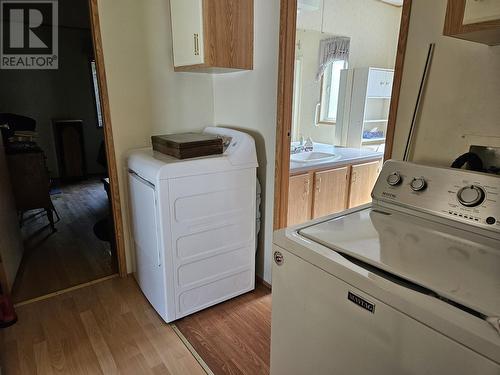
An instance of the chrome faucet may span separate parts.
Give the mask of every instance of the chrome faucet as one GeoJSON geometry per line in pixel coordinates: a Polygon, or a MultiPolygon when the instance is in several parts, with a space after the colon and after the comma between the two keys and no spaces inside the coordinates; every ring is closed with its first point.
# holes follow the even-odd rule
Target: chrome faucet
{"type": "Polygon", "coordinates": [[[314,145],[313,141],[311,137],[308,137],[305,143],[304,144],[304,149],[306,152],[313,151],[314,145]]]}
{"type": "Polygon", "coordinates": [[[293,154],[298,154],[297,153],[313,151],[313,142],[311,137],[307,137],[309,138],[304,142],[304,138],[301,136],[300,140],[298,145],[295,145],[291,144],[291,145],[290,153],[293,154]]]}
{"type": "Polygon", "coordinates": [[[290,153],[293,154],[295,154],[300,153],[305,151],[305,147],[303,145],[299,144],[300,145],[291,145],[290,153]]]}

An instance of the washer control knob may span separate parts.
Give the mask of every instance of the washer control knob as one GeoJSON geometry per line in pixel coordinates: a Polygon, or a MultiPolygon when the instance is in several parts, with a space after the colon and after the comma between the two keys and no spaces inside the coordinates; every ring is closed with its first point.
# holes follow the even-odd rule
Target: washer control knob
{"type": "Polygon", "coordinates": [[[394,172],[387,177],[387,183],[391,186],[396,186],[400,184],[402,180],[402,178],[399,172],[394,172]]]}
{"type": "Polygon", "coordinates": [[[474,207],[480,205],[484,201],[485,197],[485,193],[483,189],[478,186],[472,185],[464,187],[458,191],[457,196],[459,202],[463,205],[467,207],[474,207]]]}
{"type": "Polygon", "coordinates": [[[410,188],[414,191],[420,191],[425,190],[425,189],[427,186],[426,180],[424,178],[420,177],[421,178],[413,178],[413,179],[410,184],[410,188]]]}

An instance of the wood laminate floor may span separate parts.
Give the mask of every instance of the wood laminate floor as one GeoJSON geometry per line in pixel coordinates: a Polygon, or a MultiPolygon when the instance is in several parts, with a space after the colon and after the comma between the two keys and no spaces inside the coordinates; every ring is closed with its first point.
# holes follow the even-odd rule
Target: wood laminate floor
{"type": "Polygon", "coordinates": [[[116,273],[116,261],[111,254],[109,242],[99,240],[95,235],[93,230],[94,224],[108,215],[108,199],[102,183],[99,179],[92,179],[75,184],[61,186],[61,193],[50,196],[59,214],[61,219],[56,225],[57,232],[52,233],[46,215],[36,215],[30,218],[36,211],[31,211],[25,214],[26,221],[22,229],[24,240],[25,249],[21,265],[12,292],[14,301],[18,302],[27,300],[94,280],[116,273]]]}
{"type": "Polygon", "coordinates": [[[270,358],[271,308],[271,291],[263,285],[258,285],[255,291],[246,294],[179,320],[175,324],[205,362],[215,375],[230,374],[245,374],[252,375],[269,374],[270,358]]]}
{"type": "Polygon", "coordinates": [[[170,326],[163,322],[143,296],[134,280],[130,277],[126,279],[116,278],[33,303],[22,306],[17,309],[19,321],[14,326],[0,331],[0,354],[1,374],[14,375],[27,374],[129,374],[204,375],[204,371],[170,326]]]}

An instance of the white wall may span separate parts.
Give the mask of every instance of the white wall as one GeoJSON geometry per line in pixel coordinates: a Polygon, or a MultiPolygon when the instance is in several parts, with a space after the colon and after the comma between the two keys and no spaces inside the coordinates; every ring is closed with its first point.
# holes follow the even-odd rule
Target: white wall
{"type": "Polygon", "coordinates": [[[279,0],[255,0],[255,36],[254,71],[215,75],[195,73],[175,73],[173,69],[169,4],[168,0],[150,0],[146,2],[131,0],[99,0],[99,7],[103,45],[108,84],[115,148],[119,169],[128,269],[133,270],[133,260],[130,242],[125,167],[126,150],[150,145],[150,135],[187,131],[198,131],[211,124],[228,125],[247,131],[255,137],[260,165],[258,172],[263,188],[263,218],[260,249],[257,262],[259,275],[270,281],[273,214],[274,164],[276,117],[278,43],[279,31],[279,0]]]}
{"type": "Polygon", "coordinates": [[[228,125],[245,130],[255,138],[259,162],[258,176],[262,185],[263,197],[261,208],[263,217],[257,261],[257,273],[267,281],[271,281],[274,192],[275,154],[276,132],[277,94],[278,59],[279,41],[279,0],[255,0],[254,19],[254,71],[215,75],[214,80],[215,112],[215,122],[220,125],[228,125]]]}
{"type": "Polygon", "coordinates": [[[214,124],[214,105],[213,76],[208,74],[190,73],[175,73],[173,66],[170,9],[169,0],[149,0],[143,4],[143,25],[142,34],[145,53],[144,58],[147,68],[143,74],[149,89],[148,104],[148,110],[151,114],[152,134],[161,134],[201,130],[206,126],[214,124]]]}
{"type": "Polygon", "coordinates": [[[442,33],[447,0],[418,0],[413,2],[403,78],[397,120],[393,154],[393,158],[402,158],[429,44],[434,41],[436,45],[434,58],[423,103],[415,146],[414,161],[447,166],[460,154],[466,152],[471,142],[500,147],[500,47],[493,47],[443,36],[442,33]]]}
{"type": "Polygon", "coordinates": [[[256,140],[260,166],[258,172],[263,188],[263,219],[260,249],[258,259],[258,273],[270,282],[273,213],[274,163],[276,116],[278,42],[279,32],[279,0],[255,0],[255,47],[253,71],[215,75],[195,73],[177,73],[173,72],[169,0],[150,0],[146,2],[131,0],[99,0],[99,7],[105,62],[108,84],[115,149],[120,172],[120,188],[123,212],[128,268],[132,272],[133,262],[128,215],[128,197],[125,167],[126,150],[150,145],[150,135],[189,131],[199,131],[210,124],[228,125],[248,131],[256,140]]]}
{"type": "Polygon", "coordinates": [[[130,242],[130,232],[128,216],[128,195],[125,169],[126,153],[129,149],[150,146],[150,135],[155,134],[191,130],[199,130],[214,121],[213,104],[213,77],[204,74],[174,73],[172,63],[170,17],[168,0],[150,0],[146,1],[128,0],[98,0],[104,55],[107,76],[112,124],[116,156],[118,165],[121,198],[123,214],[128,272],[133,271],[133,254],[130,242]]]}
{"type": "Polygon", "coordinates": [[[312,137],[315,142],[332,143],[334,140],[335,126],[325,125],[314,126],[314,120],[316,105],[320,100],[320,94],[321,84],[315,80],[318,64],[319,41],[330,36],[347,36],[351,38],[349,61],[349,68],[369,67],[394,68],[401,13],[401,7],[392,6],[377,0],[324,0],[324,14],[322,22],[322,3],[319,10],[311,12],[303,11],[299,13],[297,20],[297,57],[302,59],[302,74],[300,128],[295,134],[301,134],[305,137],[312,137]]]}

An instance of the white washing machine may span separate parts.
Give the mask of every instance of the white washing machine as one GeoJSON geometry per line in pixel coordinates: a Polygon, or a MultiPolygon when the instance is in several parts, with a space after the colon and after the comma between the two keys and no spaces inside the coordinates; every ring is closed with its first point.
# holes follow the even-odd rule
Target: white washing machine
{"type": "Polygon", "coordinates": [[[207,127],[204,132],[225,137],[225,149],[222,155],[180,160],[149,149],[134,150],[128,156],[129,188],[133,234],[136,260],[135,275],[141,289],[151,304],[167,323],[254,289],[255,278],[256,208],[256,173],[257,161],[254,140],[248,134],[227,128],[207,127]]]}
{"type": "Polygon", "coordinates": [[[454,169],[438,168],[388,160],[372,192],[373,203],[275,233],[272,300],[271,375],[331,374],[340,375],[376,374],[500,375],[500,177],[454,169]]]}

